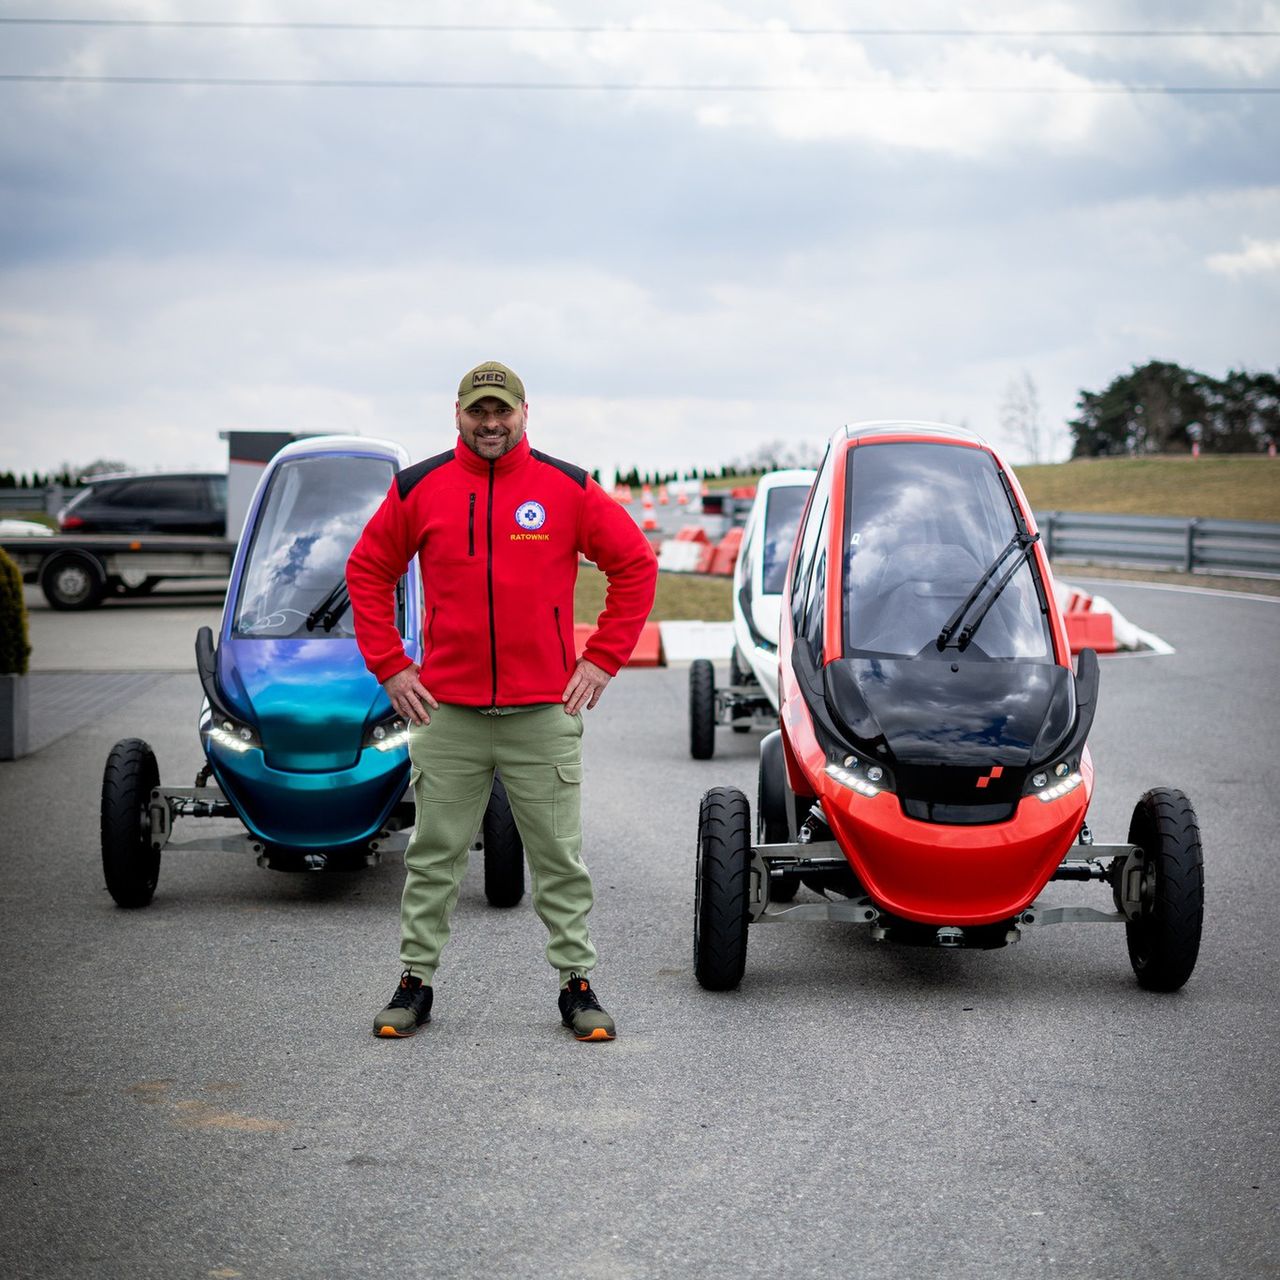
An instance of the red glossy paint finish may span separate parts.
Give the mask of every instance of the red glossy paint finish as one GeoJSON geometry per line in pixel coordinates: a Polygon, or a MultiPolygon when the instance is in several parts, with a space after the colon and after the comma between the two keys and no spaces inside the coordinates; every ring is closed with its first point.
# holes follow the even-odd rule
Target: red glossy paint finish
{"type": "MultiPolygon", "coordinates": [[[[873,903],[896,916],[926,924],[981,925],[1009,919],[1035,901],[1078,835],[1092,796],[1094,771],[1087,747],[1081,761],[1082,784],[1073,792],[1050,803],[1031,795],[1022,799],[1010,821],[985,826],[952,826],[915,820],[904,815],[898,797],[889,791],[868,799],[842,786],[825,774],[826,757],[817,740],[792,667],[793,636],[790,609],[790,586],[796,552],[794,547],[783,600],[780,645],[780,718],[789,786],[799,795],[817,795],[838,844],[873,903]]],[[[1034,517],[1017,480],[991,448],[980,442],[906,430],[869,439],[833,442],[831,486],[832,504],[827,544],[828,563],[841,564],[844,541],[844,500],[846,470],[852,449],[899,443],[942,443],[950,447],[980,449],[990,454],[1006,476],[1028,530],[1037,532],[1034,517]]],[[[1052,592],[1052,576],[1042,543],[1032,550],[1047,595],[1049,623],[1056,663],[1071,668],[1071,652],[1066,627],[1052,592]]],[[[825,604],[824,661],[843,658],[843,611],[838,590],[829,590],[825,604]]],[[[977,785],[1001,776],[1003,768],[995,764],[977,785]]]]}
{"type": "Polygon", "coordinates": [[[1009,919],[1034,901],[1072,845],[1084,819],[1092,789],[1092,768],[1078,790],[1048,804],[1033,796],[1023,798],[1012,820],[990,826],[960,827],[917,821],[904,815],[896,795],[886,792],[869,800],[828,780],[822,791],[823,809],[841,848],[870,897],[880,907],[902,918],[929,924],[978,925],[1009,919]]]}

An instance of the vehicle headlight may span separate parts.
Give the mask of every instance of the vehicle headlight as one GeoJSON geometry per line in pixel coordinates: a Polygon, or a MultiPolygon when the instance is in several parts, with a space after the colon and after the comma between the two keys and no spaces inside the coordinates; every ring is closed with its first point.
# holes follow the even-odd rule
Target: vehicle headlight
{"type": "Polygon", "coordinates": [[[386,752],[407,746],[409,741],[409,727],[402,718],[395,716],[376,724],[368,733],[363,744],[364,748],[373,748],[382,752],[386,752]]]}
{"type": "Polygon", "coordinates": [[[1078,758],[1070,758],[1039,766],[1028,775],[1023,788],[1023,796],[1034,795],[1046,803],[1060,798],[1075,790],[1083,781],[1078,758]]]}
{"type": "Polygon", "coordinates": [[[251,727],[228,719],[219,720],[215,719],[210,722],[205,731],[209,739],[226,749],[238,753],[243,753],[261,746],[257,735],[251,727]]]}
{"type": "Polygon", "coordinates": [[[1044,771],[1035,774],[1031,780],[1037,796],[1041,801],[1047,803],[1058,799],[1070,793],[1082,784],[1084,777],[1078,772],[1068,770],[1064,773],[1059,773],[1055,768],[1053,782],[1044,771]]]}
{"type": "Polygon", "coordinates": [[[892,783],[884,768],[878,764],[867,761],[855,754],[849,753],[836,760],[829,760],[825,768],[826,774],[841,785],[859,794],[869,798],[891,789],[892,783]]]}

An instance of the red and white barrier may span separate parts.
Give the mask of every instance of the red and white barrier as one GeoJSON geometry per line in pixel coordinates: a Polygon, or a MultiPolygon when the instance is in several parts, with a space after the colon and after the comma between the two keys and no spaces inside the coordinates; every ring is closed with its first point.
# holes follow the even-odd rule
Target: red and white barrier
{"type": "Polygon", "coordinates": [[[1055,598],[1063,612],[1072,654],[1084,648],[1093,648],[1099,653],[1147,650],[1162,654],[1175,652],[1161,637],[1137,627],[1131,622],[1105,597],[1091,594],[1060,580],[1054,580],[1055,598]]]}

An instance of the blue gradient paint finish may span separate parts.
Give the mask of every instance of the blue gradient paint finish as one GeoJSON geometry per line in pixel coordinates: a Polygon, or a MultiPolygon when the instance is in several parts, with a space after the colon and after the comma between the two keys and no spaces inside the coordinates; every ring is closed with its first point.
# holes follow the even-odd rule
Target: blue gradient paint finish
{"type": "Polygon", "coordinates": [[[226,638],[218,651],[218,681],[230,707],[259,732],[266,766],[285,772],[318,772],[347,770],[356,766],[365,736],[372,726],[393,713],[384,691],[368,671],[354,640],[335,638],[299,639],[254,639],[226,638]]]}
{"type": "Polygon", "coordinates": [[[206,754],[219,785],[251,834],[272,845],[301,850],[316,851],[365,842],[378,834],[405,790],[410,775],[407,748],[383,752],[370,748],[362,752],[351,768],[319,772],[299,772],[276,769],[267,764],[263,750],[233,752],[201,735],[206,754]]]}
{"type": "MultiPolygon", "coordinates": [[[[289,445],[267,466],[253,499],[232,572],[216,655],[218,685],[230,711],[256,732],[258,745],[239,753],[211,741],[205,732],[209,712],[202,713],[201,742],[217,781],[252,835],[274,846],[311,851],[363,843],[378,835],[408,785],[410,766],[406,747],[383,751],[362,746],[372,728],[393,713],[384,691],[365,666],[354,639],[333,634],[283,638],[234,635],[236,606],[273,473],[282,462],[315,454],[386,458],[393,470],[407,465],[407,455],[394,446],[321,438],[289,445]]],[[[404,650],[414,662],[421,658],[422,602],[420,578],[415,564],[405,577],[404,650]]]]}

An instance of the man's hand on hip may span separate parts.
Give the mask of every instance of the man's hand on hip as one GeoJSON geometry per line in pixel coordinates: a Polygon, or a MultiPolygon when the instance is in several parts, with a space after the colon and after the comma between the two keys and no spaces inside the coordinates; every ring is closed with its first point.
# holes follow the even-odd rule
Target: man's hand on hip
{"type": "Polygon", "coordinates": [[[383,686],[393,707],[408,723],[425,725],[431,723],[428,708],[435,709],[439,703],[421,683],[418,678],[420,667],[416,664],[411,664],[383,682],[383,686]]]}
{"type": "Polygon", "coordinates": [[[604,690],[612,677],[598,666],[584,658],[580,658],[565,690],[562,697],[566,714],[576,714],[584,709],[592,709],[597,705],[604,690]]]}

